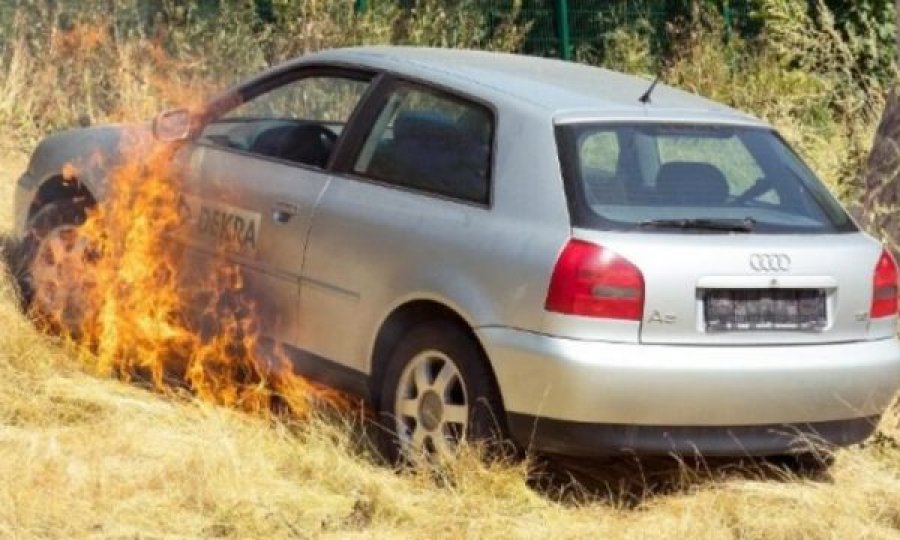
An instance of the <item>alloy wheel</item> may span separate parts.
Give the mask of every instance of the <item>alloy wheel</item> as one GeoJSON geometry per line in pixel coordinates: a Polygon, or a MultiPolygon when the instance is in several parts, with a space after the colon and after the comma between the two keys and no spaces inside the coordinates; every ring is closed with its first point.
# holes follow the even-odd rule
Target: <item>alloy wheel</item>
{"type": "Polygon", "coordinates": [[[449,356],[438,350],[425,350],[414,356],[401,373],[395,400],[396,431],[403,453],[413,459],[424,456],[436,455],[443,459],[449,459],[456,455],[458,447],[464,440],[469,421],[470,405],[460,370],[449,356]]]}

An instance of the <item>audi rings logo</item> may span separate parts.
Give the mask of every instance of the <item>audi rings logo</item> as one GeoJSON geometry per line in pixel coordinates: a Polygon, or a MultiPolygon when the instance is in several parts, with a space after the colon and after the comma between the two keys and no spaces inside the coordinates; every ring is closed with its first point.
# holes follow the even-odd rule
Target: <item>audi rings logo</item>
{"type": "Polygon", "coordinates": [[[779,253],[761,253],[757,254],[751,254],[749,258],[749,263],[752,269],[759,272],[784,272],[789,270],[791,266],[791,259],[788,255],[779,253]]]}

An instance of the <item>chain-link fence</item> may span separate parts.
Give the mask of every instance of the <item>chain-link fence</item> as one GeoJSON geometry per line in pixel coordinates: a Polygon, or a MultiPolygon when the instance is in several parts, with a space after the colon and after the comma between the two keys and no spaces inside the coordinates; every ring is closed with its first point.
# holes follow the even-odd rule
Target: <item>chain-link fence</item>
{"type": "MultiPolygon", "coordinates": [[[[648,29],[655,38],[655,46],[665,48],[667,35],[666,24],[691,15],[692,10],[702,7],[717,9],[721,16],[727,31],[752,32],[755,24],[752,17],[751,0],[475,0],[475,4],[485,12],[489,27],[494,27],[506,20],[518,9],[517,19],[521,22],[531,24],[530,31],[523,46],[523,52],[572,59],[577,49],[588,48],[601,52],[607,36],[618,29],[639,23],[649,25],[648,29]]],[[[363,10],[375,3],[395,0],[356,0],[357,9],[363,10]]]]}
{"type": "MultiPolygon", "coordinates": [[[[726,32],[734,31],[746,33],[755,31],[751,7],[756,0],[467,0],[467,4],[481,10],[485,17],[486,31],[490,32],[514,15],[517,23],[530,25],[530,30],[522,46],[523,53],[572,59],[579,50],[589,49],[602,55],[604,45],[609,35],[617,30],[639,24],[645,25],[652,38],[651,43],[656,49],[665,49],[668,45],[667,25],[691,16],[692,10],[715,8],[721,15],[726,32]]],[[[394,3],[404,9],[413,9],[417,0],[340,0],[346,2],[352,2],[358,12],[364,12],[381,5],[394,3]]],[[[278,7],[277,0],[251,0],[261,21],[273,21],[278,7]]],[[[225,0],[190,0],[196,13],[213,13],[220,9],[225,0]]],[[[163,0],[139,0],[144,20],[150,21],[163,4],[163,0]]],[[[17,1],[7,4],[0,0],[0,15],[4,9],[14,9],[17,1]]]]}
{"type": "Polygon", "coordinates": [[[570,59],[574,56],[575,51],[586,47],[601,51],[606,37],[618,29],[639,23],[649,25],[648,29],[656,38],[655,46],[664,47],[667,35],[666,24],[690,15],[691,11],[703,4],[718,10],[728,31],[747,31],[752,28],[750,0],[703,0],[696,2],[687,0],[476,0],[482,5],[490,24],[497,24],[510,15],[517,3],[520,7],[518,17],[523,22],[531,22],[531,29],[524,44],[524,52],[570,59]]]}
{"type": "MultiPolygon", "coordinates": [[[[638,23],[648,24],[656,39],[655,46],[665,48],[667,35],[666,24],[689,15],[692,9],[703,7],[717,9],[721,15],[726,32],[737,31],[743,33],[754,32],[757,24],[752,17],[751,0],[474,0],[474,4],[482,9],[487,17],[489,30],[507,20],[518,6],[518,22],[531,23],[531,28],[523,46],[524,53],[572,59],[576,50],[587,47],[601,53],[606,35],[620,28],[638,23]]],[[[415,5],[415,0],[353,0],[358,11],[364,11],[379,2],[398,2],[405,7],[415,5]]]]}

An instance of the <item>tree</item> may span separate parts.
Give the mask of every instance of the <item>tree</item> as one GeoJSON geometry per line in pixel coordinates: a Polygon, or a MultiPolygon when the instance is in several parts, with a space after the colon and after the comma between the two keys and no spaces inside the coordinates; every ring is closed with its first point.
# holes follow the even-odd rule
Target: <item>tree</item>
{"type": "MultiPolygon", "coordinates": [[[[865,224],[874,232],[882,236],[895,253],[900,253],[900,96],[896,82],[888,97],[875,137],[863,176],[863,183],[866,194],[863,204],[863,216],[865,224]]],[[[894,0],[895,32],[895,50],[898,55],[895,65],[900,65],[900,0],[894,0]]]]}

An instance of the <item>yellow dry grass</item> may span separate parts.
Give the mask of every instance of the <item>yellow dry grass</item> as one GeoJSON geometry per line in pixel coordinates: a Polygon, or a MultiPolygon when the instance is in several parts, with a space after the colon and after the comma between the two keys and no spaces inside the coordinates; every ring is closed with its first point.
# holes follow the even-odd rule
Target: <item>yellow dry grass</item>
{"type": "MultiPolygon", "coordinates": [[[[752,467],[713,473],[684,468],[674,476],[673,487],[646,490],[637,503],[620,493],[620,484],[640,477],[636,469],[629,475],[608,474],[609,484],[595,483],[595,490],[561,498],[555,488],[535,489],[527,474],[533,462],[485,466],[469,456],[445,471],[426,473],[397,472],[378,464],[361,448],[358,431],[334,419],[317,418],[291,427],[183,398],[163,397],[85,372],[61,346],[35,330],[17,309],[10,280],[0,279],[0,537],[24,538],[119,537],[361,537],[760,538],[900,538],[900,428],[896,411],[883,421],[878,442],[840,452],[829,475],[823,478],[801,478],[782,471],[752,467]]],[[[25,163],[21,156],[0,158],[0,233],[9,230],[12,184],[25,163]]]]}

